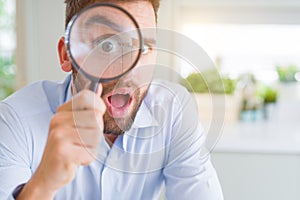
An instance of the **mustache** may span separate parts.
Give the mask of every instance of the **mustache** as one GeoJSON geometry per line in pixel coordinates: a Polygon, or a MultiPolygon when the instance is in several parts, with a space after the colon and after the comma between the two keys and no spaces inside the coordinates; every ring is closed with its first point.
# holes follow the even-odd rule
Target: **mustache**
{"type": "Polygon", "coordinates": [[[103,90],[102,93],[102,97],[106,94],[111,92],[116,89],[121,88],[127,87],[128,88],[132,88],[136,89],[138,87],[137,84],[133,83],[135,82],[131,80],[124,80],[118,79],[120,80],[114,80],[106,83],[102,83],[103,90]]]}

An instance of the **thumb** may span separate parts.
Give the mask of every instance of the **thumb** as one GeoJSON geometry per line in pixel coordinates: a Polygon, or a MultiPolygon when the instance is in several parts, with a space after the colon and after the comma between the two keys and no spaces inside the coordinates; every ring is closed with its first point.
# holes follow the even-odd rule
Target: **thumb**
{"type": "Polygon", "coordinates": [[[102,91],[103,89],[102,84],[98,84],[98,87],[96,92],[97,96],[101,96],[102,95],[102,91]]]}

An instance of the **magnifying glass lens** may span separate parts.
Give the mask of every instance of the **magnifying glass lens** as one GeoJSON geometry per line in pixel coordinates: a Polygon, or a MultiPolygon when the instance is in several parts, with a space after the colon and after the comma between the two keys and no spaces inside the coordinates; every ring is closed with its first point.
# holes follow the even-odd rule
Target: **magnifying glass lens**
{"type": "Polygon", "coordinates": [[[90,7],[82,12],[74,19],[69,27],[68,44],[68,48],[74,67],[83,72],[88,78],[97,79],[101,82],[101,80],[108,79],[113,79],[124,74],[134,67],[138,60],[141,52],[141,36],[137,24],[131,16],[126,12],[118,7],[104,4],[98,4],[100,5],[90,7]]]}

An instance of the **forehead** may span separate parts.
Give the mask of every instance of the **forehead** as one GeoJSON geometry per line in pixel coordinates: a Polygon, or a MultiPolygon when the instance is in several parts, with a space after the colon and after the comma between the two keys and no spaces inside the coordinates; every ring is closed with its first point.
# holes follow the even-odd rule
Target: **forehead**
{"type": "Polygon", "coordinates": [[[139,0],[135,1],[107,1],[99,0],[95,2],[99,2],[97,3],[106,2],[110,2],[119,6],[123,8],[131,14],[135,19],[141,28],[155,28],[156,26],[156,22],[154,10],[152,4],[148,1],[139,0]]]}

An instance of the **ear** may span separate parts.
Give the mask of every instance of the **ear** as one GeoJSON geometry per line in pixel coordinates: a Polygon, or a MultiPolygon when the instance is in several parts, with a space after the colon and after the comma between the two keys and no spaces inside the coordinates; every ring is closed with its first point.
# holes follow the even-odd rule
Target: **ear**
{"type": "Polygon", "coordinates": [[[61,67],[64,72],[70,72],[72,70],[72,66],[66,49],[65,42],[65,38],[63,37],[61,37],[58,43],[58,51],[60,63],[61,67]]]}

